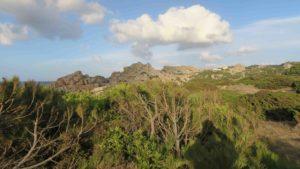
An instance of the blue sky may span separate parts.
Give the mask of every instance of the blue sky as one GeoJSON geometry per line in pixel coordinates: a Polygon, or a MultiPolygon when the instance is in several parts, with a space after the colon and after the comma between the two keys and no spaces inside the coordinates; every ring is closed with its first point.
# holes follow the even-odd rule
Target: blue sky
{"type": "Polygon", "coordinates": [[[225,2],[220,0],[190,1],[173,0],[169,1],[139,1],[125,0],[121,1],[103,0],[96,1],[80,0],[63,0],[70,3],[60,3],[61,0],[36,0],[24,0],[23,4],[16,0],[1,0],[0,5],[0,77],[9,77],[17,75],[23,80],[33,79],[38,80],[54,80],[60,76],[79,70],[92,75],[100,75],[109,76],[112,71],[119,71],[125,66],[138,61],[151,63],[155,67],[160,68],[164,65],[189,65],[201,67],[211,67],[241,63],[246,65],[255,64],[276,64],[288,61],[300,61],[300,1],[259,0],[245,1],[230,0],[225,2]],[[166,16],[175,21],[171,23],[159,19],[159,15],[166,16]],[[192,31],[188,32],[184,29],[174,28],[177,24],[192,31]],[[168,30],[177,32],[170,39],[168,30]],[[206,35],[214,34],[213,38],[205,39],[206,35]],[[148,14],[143,19],[139,20],[143,14],[148,14]],[[206,30],[206,26],[211,24],[210,30],[206,30]],[[184,50],[180,50],[178,46],[184,46],[184,50]],[[170,8],[174,8],[173,12],[168,12],[170,8]],[[194,34],[200,37],[190,37],[194,34]]]}

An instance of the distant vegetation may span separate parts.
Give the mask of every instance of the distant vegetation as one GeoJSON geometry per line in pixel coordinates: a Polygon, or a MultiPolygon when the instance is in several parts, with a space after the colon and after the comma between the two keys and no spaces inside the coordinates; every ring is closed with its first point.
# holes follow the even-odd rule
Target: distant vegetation
{"type": "Polygon", "coordinates": [[[40,86],[33,82],[27,82],[22,86],[17,78],[2,81],[0,88],[0,168],[75,168],[86,169],[119,168],[131,169],[135,168],[150,169],[160,168],[179,169],[198,169],[263,168],[278,169],[299,168],[299,161],[288,159],[281,154],[271,150],[267,142],[256,135],[256,129],[260,121],[270,120],[277,122],[287,121],[295,126],[299,122],[300,98],[295,91],[299,92],[300,76],[299,71],[300,64],[295,64],[289,69],[285,69],[280,66],[272,66],[263,68],[249,67],[243,72],[232,74],[226,70],[216,71],[204,71],[192,80],[181,85],[171,82],[162,82],[158,80],[152,80],[127,84],[123,83],[106,88],[100,95],[94,95],[88,92],[69,92],[57,91],[45,86],[40,86]],[[220,86],[237,84],[241,83],[251,85],[263,90],[253,94],[246,94],[220,89],[220,86]],[[287,87],[292,88],[291,92],[275,91],[287,87]]]}

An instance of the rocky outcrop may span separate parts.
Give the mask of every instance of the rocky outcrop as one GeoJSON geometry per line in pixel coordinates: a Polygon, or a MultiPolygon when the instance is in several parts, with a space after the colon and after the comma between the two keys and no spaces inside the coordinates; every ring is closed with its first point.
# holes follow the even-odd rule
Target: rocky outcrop
{"type": "Polygon", "coordinates": [[[107,85],[109,81],[105,78],[101,76],[99,76],[91,77],[87,75],[83,75],[81,71],[77,71],[73,73],[62,77],[58,79],[52,85],[53,87],[61,90],[72,91],[78,91],[91,90],[97,87],[99,87],[107,85]]]}
{"type": "Polygon", "coordinates": [[[158,78],[164,81],[172,81],[180,83],[187,81],[201,70],[199,69],[188,66],[165,66],[162,70],[158,70],[154,68],[149,64],[144,64],[140,62],[131,65],[127,67],[124,67],[124,70],[120,72],[113,72],[109,78],[107,79],[101,76],[90,77],[87,75],[83,75],[81,71],[78,71],[66,76],[59,78],[52,86],[59,89],[69,91],[80,91],[87,90],[96,93],[102,92],[105,87],[109,85],[113,85],[124,82],[127,83],[136,82],[140,82],[152,79],[158,78]]]}
{"type": "Polygon", "coordinates": [[[160,75],[160,71],[155,69],[149,64],[144,64],[140,62],[139,62],[126,67],[125,66],[123,72],[116,72],[112,73],[111,77],[109,78],[110,84],[117,84],[123,82],[130,82],[143,81],[155,78],[158,78],[160,75]]]}
{"type": "Polygon", "coordinates": [[[116,84],[122,82],[131,82],[144,81],[157,78],[161,79],[163,81],[174,81],[180,83],[186,81],[187,81],[194,75],[199,72],[201,70],[190,66],[166,66],[161,70],[154,69],[150,64],[144,64],[139,62],[137,63],[130,65],[132,66],[125,67],[123,72],[113,72],[110,78],[110,84],[116,84]]]}

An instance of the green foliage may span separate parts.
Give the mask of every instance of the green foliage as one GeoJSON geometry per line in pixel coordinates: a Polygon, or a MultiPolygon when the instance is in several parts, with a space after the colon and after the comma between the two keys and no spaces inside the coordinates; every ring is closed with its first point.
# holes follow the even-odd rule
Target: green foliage
{"type": "MultiPolygon", "coordinates": [[[[297,121],[300,108],[300,94],[279,92],[261,91],[255,94],[243,95],[233,91],[225,91],[218,89],[218,85],[227,85],[240,83],[251,84],[260,88],[275,89],[291,86],[297,91],[299,87],[297,77],[294,73],[284,74],[285,70],[280,66],[261,68],[253,67],[247,68],[245,73],[231,74],[227,71],[214,72],[206,71],[199,74],[197,78],[183,85],[180,85],[153,80],[140,83],[122,84],[107,88],[101,95],[94,95],[88,92],[70,93],[59,92],[45,87],[40,87],[33,82],[29,82],[22,86],[17,78],[2,82],[0,90],[0,102],[6,108],[10,106],[6,101],[10,98],[14,97],[14,102],[11,106],[16,107],[21,106],[19,113],[25,116],[31,109],[31,104],[35,105],[43,101],[45,116],[43,120],[48,120],[52,112],[58,112],[59,118],[67,120],[52,130],[47,134],[51,137],[62,139],[59,145],[63,145],[81,130],[80,123],[90,124],[95,121],[99,122],[94,126],[88,126],[89,132],[82,134],[84,136],[78,145],[55,159],[59,163],[52,163],[45,166],[49,168],[54,167],[68,168],[72,161],[76,161],[73,167],[85,169],[108,168],[140,168],[144,169],[161,168],[179,169],[184,168],[216,168],[293,168],[292,164],[282,160],[280,156],[269,150],[268,146],[255,135],[255,130],[260,117],[275,120],[290,120],[297,121]],[[151,134],[151,119],[155,128],[155,132],[151,134]],[[183,129],[181,135],[177,137],[176,130],[183,129]],[[70,129],[71,133],[66,133],[66,129],[70,129]],[[265,76],[270,73],[275,76],[265,76]],[[176,146],[177,142],[179,146],[179,151],[176,146]]],[[[4,116],[0,114],[1,118],[0,127],[0,144],[7,146],[13,145],[15,149],[24,149],[24,141],[32,137],[26,130],[32,128],[33,115],[21,120],[15,119],[13,114],[4,116]]],[[[53,146],[53,152],[60,146],[53,146]]]]}
{"type": "MultiPolygon", "coordinates": [[[[141,130],[136,131],[132,133],[127,133],[120,128],[116,127],[109,130],[102,141],[98,144],[99,148],[95,154],[101,154],[97,159],[93,166],[90,166],[90,168],[95,168],[103,166],[108,166],[112,167],[119,166],[125,166],[126,163],[133,163],[139,168],[147,169],[154,168],[163,168],[165,158],[166,158],[164,151],[156,141],[151,139],[143,134],[141,130]]],[[[91,156],[90,160],[94,160],[95,156],[91,156]]],[[[90,163],[90,161],[87,162],[90,163]]]]}
{"type": "Polygon", "coordinates": [[[253,85],[258,88],[263,89],[278,89],[291,86],[295,78],[283,75],[278,75],[266,76],[262,74],[261,75],[251,76],[242,79],[238,82],[243,83],[249,85],[253,85]]]}

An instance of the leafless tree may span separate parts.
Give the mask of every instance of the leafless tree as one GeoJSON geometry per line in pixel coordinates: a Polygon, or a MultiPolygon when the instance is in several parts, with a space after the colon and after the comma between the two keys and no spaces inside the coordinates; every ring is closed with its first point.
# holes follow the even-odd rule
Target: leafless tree
{"type": "Polygon", "coordinates": [[[170,140],[174,142],[174,149],[177,157],[181,156],[181,144],[188,144],[189,138],[194,136],[197,132],[197,126],[193,124],[192,117],[193,119],[193,113],[191,108],[191,104],[188,98],[183,95],[167,96],[164,91],[161,96],[160,108],[161,114],[159,120],[158,118],[159,123],[158,127],[163,137],[165,142],[169,142],[170,140]]]}
{"type": "Polygon", "coordinates": [[[193,120],[193,112],[191,106],[191,102],[184,93],[180,93],[176,95],[167,95],[171,93],[164,88],[162,88],[161,91],[151,96],[146,96],[138,92],[135,93],[135,100],[131,100],[127,102],[119,101],[119,110],[125,114],[133,123],[137,123],[138,121],[142,121],[148,131],[151,138],[156,138],[164,142],[169,144],[170,142],[174,142],[174,150],[177,156],[181,156],[181,151],[182,145],[188,144],[189,140],[196,135],[199,130],[200,125],[194,124],[193,120]]]}

